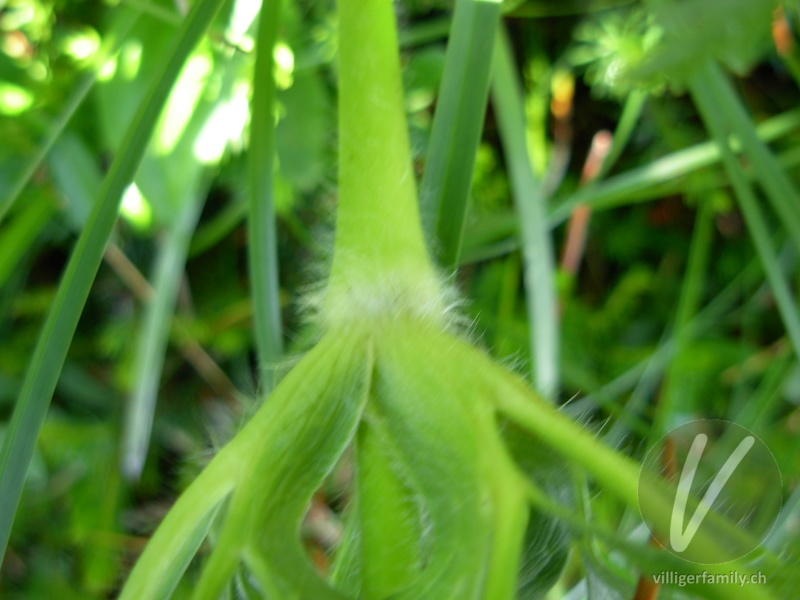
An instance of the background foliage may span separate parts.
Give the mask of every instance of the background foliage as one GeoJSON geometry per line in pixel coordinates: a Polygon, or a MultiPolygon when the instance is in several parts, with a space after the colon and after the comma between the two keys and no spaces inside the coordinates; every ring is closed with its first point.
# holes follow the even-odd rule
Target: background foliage
{"type": "MultiPolygon", "coordinates": [[[[796,110],[800,69],[793,27],[800,15],[793,3],[704,0],[647,3],[601,0],[556,3],[536,1],[506,3],[504,19],[524,107],[524,147],[543,186],[558,268],[552,287],[561,318],[556,356],[560,381],[551,396],[608,442],[639,459],[666,430],[691,416],[732,419],[754,430],[773,451],[783,472],[786,494],[780,526],[769,544],[791,564],[800,549],[797,524],[800,441],[800,367],[792,324],[798,303],[780,305],[764,270],[778,273],[789,289],[797,287],[798,195],[772,193],[763,171],[773,163],[795,186],[800,117],[796,110]],[[716,149],[694,67],[710,57],[732,71],[734,92],[761,138],[770,142],[766,156],[749,154],[737,164],[747,180],[762,180],[758,204],[768,213],[759,239],[716,149]],[[587,205],[592,214],[577,263],[560,260],[565,247],[584,236],[569,231],[587,205]],[[610,131],[615,141],[603,166],[602,136],[610,131]],[[765,244],[775,249],[771,258],[759,250],[765,244]]],[[[113,596],[149,534],[188,481],[252,410],[261,387],[254,346],[246,244],[248,126],[256,2],[228,2],[177,78],[133,184],[125,189],[120,217],[74,338],[31,464],[0,582],[0,594],[9,598],[101,598],[113,596]]],[[[187,9],[182,1],[123,0],[119,2],[12,0],[0,3],[0,301],[0,416],[10,418],[31,355],[71,248],[101,190],[102,181],[187,9]]],[[[280,319],[287,353],[278,370],[307,348],[314,331],[303,318],[300,299],[322,279],[329,256],[335,200],[335,27],[330,3],[299,0],[286,5],[273,61],[277,92],[274,180],[280,272],[280,319]]],[[[537,371],[533,349],[546,327],[531,321],[524,254],[531,239],[515,202],[514,161],[500,108],[507,93],[496,76],[471,182],[472,190],[455,282],[465,298],[462,308],[479,343],[523,374],[537,371]]],[[[417,166],[423,170],[444,67],[451,4],[440,0],[407,0],[399,4],[407,108],[417,166]]],[[[571,558],[551,598],[631,598],[638,573],[607,544],[574,535],[571,558]]],[[[324,550],[338,534],[335,481],[308,525],[309,547],[324,564],[324,550]]],[[[633,517],[608,498],[590,496],[583,508],[621,536],[637,535],[633,517]]],[[[747,147],[746,123],[732,132],[747,147]]]]}

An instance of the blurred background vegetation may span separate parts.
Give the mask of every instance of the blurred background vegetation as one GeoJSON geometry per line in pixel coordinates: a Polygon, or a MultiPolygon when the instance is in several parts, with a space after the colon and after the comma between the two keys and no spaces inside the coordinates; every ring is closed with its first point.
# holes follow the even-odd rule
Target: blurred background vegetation
{"type": "MultiPolygon", "coordinates": [[[[796,4],[686,0],[664,9],[629,0],[535,1],[505,3],[505,19],[523,87],[527,146],[549,197],[561,321],[559,402],[612,443],[639,458],[666,430],[692,416],[736,420],[759,434],[775,454],[784,475],[786,499],[777,551],[793,557],[800,548],[797,486],[800,469],[800,366],[725,172],[681,75],[699,53],[711,53],[733,72],[733,86],[782,167],[796,182],[800,133],[796,4]],[[681,46],[663,40],[688,27],[681,46]]],[[[228,440],[259,395],[255,360],[246,249],[247,135],[256,0],[236,0],[229,3],[180,74],[134,182],[124,193],[121,215],[84,312],[38,444],[0,578],[2,598],[112,598],[150,532],[214,447],[228,440]],[[133,404],[155,407],[149,451],[143,466],[135,460],[136,433],[150,426],[125,410],[133,404]]],[[[102,179],[187,7],[184,0],[0,0],[0,422],[7,421],[64,265],[101,185],[102,179]]],[[[302,318],[300,298],[323,279],[331,245],[335,199],[335,26],[331,2],[299,0],[288,4],[275,53],[277,92],[275,181],[283,336],[289,357],[303,351],[314,334],[302,318]]],[[[490,105],[478,154],[457,282],[475,338],[495,355],[525,374],[531,371],[531,340],[519,230],[495,108],[490,105]]],[[[445,0],[404,0],[398,4],[412,145],[422,171],[442,73],[452,4],[445,0]]],[[[583,566],[571,565],[552,598],[566,598],[572,586],[589,579],[598,598],[630,598],[636,575],[619,566],[608,549],[586,543],[583,566]]],[[[781,273],[797,286],[797,250],[788,241],[785,218],[771,217],[767,222],[781,273]]],[[[615,523],[620,515],[600,501],[593,504],[599,519],[615,523]]]]}

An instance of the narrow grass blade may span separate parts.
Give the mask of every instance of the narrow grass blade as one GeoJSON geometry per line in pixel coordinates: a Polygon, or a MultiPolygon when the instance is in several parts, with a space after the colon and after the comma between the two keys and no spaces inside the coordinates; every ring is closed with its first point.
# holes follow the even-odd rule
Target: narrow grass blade
{"type": "Polygon", "coordinates": [[[34,199],[16,214],[13,220],[7,223],[0,231],[0,287],[4,286],[9,277],[20,261],[34,243],[37,237],[55,211],[55,207],[49,198],[41,197],[34,199]]]}
{"type": "Polygon", "coordinates": [[[196,230],[189,248],[189,256],[194,257],[210,249],[227,237],[246,217],[249,205],[241,199],[234,199],[196,230]]]}
{"type": "Polygon", "coordinates": [[[0,454],[0,559],[4,555],[31,456],[69,347],[117,216],[119,202],[123,191],[133,178],[163,105],[187,56],[204,33],[222,4],[222,0],[199,0],[192,8],[178,32],[170,52],[131,125],[87,222],[72,254],[34,352],[0,454]]]}
{"type": "MultiPolygon", "coordinates": [[[[686,175],[699,169],[719,163],[721,159],[720,151],[713,142],[705,142],[670,154],[642,166],[612,177],[597,185],[579,190],[567,199],[557,203],[549,213],[551,224],[555,226],[570,216],[573,207],[580,203],[588,203],[594,210],[609,208],[630,202],[629,198],[658,185],[686,175]]],[[[795,130],[800,126],[800,110],[792,110],[767,120],[756,127],[757,138],[765,142],[778,139],[795,130]]]]}
{"type": "Polygon", "coordinates": [[[758,255],[773,293],[790,341],[796,354],[800,357],[800,313],[797,302],[783,273],[780,263],[771,243],[767,224],[757,198],[741,169],[740,165],[729,144],[729,125],[719,110],[715,93],[708,82],[708,69],[700,69],[690,83],[691,92],[706,125],[719,147],[725,168],[734,190],[758,255]]]}
{"type": "Polygon", "coordinates": [[[685,372],[682,372],[680,358],[689,338],[689,326],[699,307],[706,278],[714,232],[713,207],[709,197],[698,208],[687,266],[676,311],[672,334],[675,341],[675,351],[669,368],[666,373],[650,434],[650,440],[656,440],[672,426],[680,424],[676,421],[691,413],[693,400],[692,394],[685,382],[685,372]]]}
{"type": "Polygon", "coordinates": [[[495,36],[500,19],[501,2],[497,0],[457,0],[447,49],[443,78],[435,112],[424,175],[420,187],[421,216],[433,255],[437,256],[439,264],[448,270],[454,269],[458,262],[476,154],[481,135],[489,89],[491,60],[495,36]]]}
{"type": "MultiPolygon", "coordinates": [[[[557,226],[568,218],[575,206],[585,203],[595,210],[605,210],[619,206],[625,206],[682,192],[680,179],[688,174],[719,163],[721,156],[714,142],[704,142],[670,154],[644,165],[619,174],[593,185],[580,188],[567,198],[560,198],[548,212],[548,219],[551,227],[557,226]]],[[[517,249],[519,245],[515,237],[519,223],[512,211],[493,216],[489,222],[485,220],[469,227],[465,239],[468,244],[460,263],[466,264],[502,255],[517,249]]],[[[766,120],[756,127],[756,133],[762,141],[767,142],[778,139],[797,129],[800,124],[800,111],[792,110],[766,120]]],[[[778,156],[779,164],[785,168],[796,167],[800,162],[800,151],[794,147],[778,156]]],[[[747,177],[752,179],[752,173],[746,172],[747,177]]]]}
{"type": "Polygon", "coordinates": [[[262,5],[258,27],[256,60],[254,70],[249,159],[249,180],[250,186],[248,228],[248,248],[250,283],[252,294],[255,344],[261,373],[261,387],[268,392],[274,385],[272,367],[282,353],[282,343],[277,246],[276,218],[274,206],[273,173],[275,158],[274,120],[276,91],[273,71],[274,67],[273,52],[277,36],[282,4],[281,0],[273,0],[262,5]]]}
{"type": "Polygon", "coordinates": [[[174,10],[170,10],[161,6],[156,3],[145,0],[122,0],[123,4],[140,11],[166,23],[179,25],[182,18],[181,14],[177,11],[179,2],[175,2],[174,10]]]}
{"type": "Polygon", "coordinates": [[[515,204],[520,224],[524,263],[524,280],[526,289],[535,385],[548,398],[558,392],[559,378],[558,368],[559,350],[558,317],[556,298],[553,249],[549,233],[545,201],[541,185],[534,173],[526,144],[524,113],[522,102],[522,92],[516,79],[517,69],[514,64],[510,44],[502,28],[494,50],[492,97],[499,125],[503,149],[508,167],[515,204]]]}
{"type": "Polygon", "coordinates": [[[26,186],[92,88],[102,66],[108,59],[116,54],[125,38],[126,33],[132,29],[139,17],[138,12],[125,21],[117,21],[124,23],[118,31],[112,31],[106,38],[90,71],[81,78],[76,88],[72,91],[60,113],[50,127],[47,135],[34,154],[26,163],[15,180],[11,184],[9,190],[0,199],[0,223],[14,205],[20,194],[26,186]]]}
{"type": "Polygon", "coordinates": [[[731,85],[717,63],[712,63],[704,70],[705,80],[709,93],[713,95],[718,111],[725,115],[731,131],[739,139],[744,153],[752,164],[754,174],[793,240],[796,250],[800,251],[800,194],[767,146],[759,138],[748,114],[731,85]]]}
{"type": "Polygon", "coordinates": [[[170,326],[185,266],[188,246],[203,204],[194,198],[187,198],[175,223],[164,238],[156,260],[153,293],[146,303],[144,322],[139,334],[135,366],[135,387],[128,403],[124,425],[122,467],[124,475],[130,479],[138,479],[144,464],[150,439],[153,418],[166,348],[171,331],[170,326]]]}
{"type": "MultiPolygon", "coordinates": [[[[672,336],[664,336],[652,354],[609,382],[596,389],[592,393],[565,406],[564,412],[576,418],[580,418],[597,406],[602,406],[611,412],[618,411],[618,418],[630,420],[630,415],[639,414],[641,407],[631,399],[621,408],[609,400],[621,397],[652,373],[662,373],[675,351],[676,339],[672,336]]],[[[757,259],[753,259],[741,272],[686,325],[685,335],[694,337],[706,331],[715,324],[736,304],[742,289],[756,281],[761,281],[761,269],[757,259]]],[[[607,437],[607,444],[616,447],[621,443],[626,433],[632,426],[620,422],[620,427],[614,426],[607,437]]],[[[642,424],[640,434],[647,437],[650,427],[642,424]]]]}
{"type": "Polygon", "coordinates": [[[640,91],[634,91],[628,97],[623,105],[623,109],[613,135],[611,147],[603,161],[600,169],[596,177],[596,181],[603,180],[616,163],[627,145],[641,115],[646,102],[649,96],[646,92],[640,91]]]}

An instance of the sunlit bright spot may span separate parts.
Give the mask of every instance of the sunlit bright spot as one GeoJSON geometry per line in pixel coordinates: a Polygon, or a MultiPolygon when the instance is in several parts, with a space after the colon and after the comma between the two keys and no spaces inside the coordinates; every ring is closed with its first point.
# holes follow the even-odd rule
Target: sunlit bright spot
{"type": "Polygon", "coordinates": [[[255,47],[255,41],[250,35],[246,35],[241,37],[236,45],[244,52],[249,53],[253,51],[255,47]]]}
{"type": "Polygon", "coordinates": [[[22,32],[18,31],[7,32],[0,40],[0,47],[5,54],[23,63],[28,61],[33,51],[32,47],[28,39],[22,32]]]}
{"type": "Polygon", "coordinates": [[[167,154],[175,147],[192,115],[205,85],[212,68],[212,64],[208,55],[204,53],[194,53],[186,63],[171,93],[163,114],[160,120],[155,139],[155,151],[159,154],[167,154]]]}
{"type": "MultiPolygon", "coordinates": [[[[10,31],[21,29],[33,21],[36,16],[34,3],[28,4],[16,4],[13,10],[4,11],[0,23],[3,30],[10,31]]],[[[6,2],[1,2],[0,7],[5,8],[6,2]]]]}
{"type": "Polygon", "coordinates": [[[248,118],[248,104],[249,86],[245,83],[240,83],[229,100],[218,103],[207,120],[196,140],[193,149],[196,158],[202,163],[211,164],[218,162],[229,142],[234,145],[241,144],[241,138],[248,118]]]}
{"type": "Polygon", "coordinates": [[[247,48],[245,42],[246,34],[258,13],[261,4],[260,0],[236,0],[231,15],[226,32],[226,37],[232,42],[246,50],[252,49],[253,41],[249,39],[250,48],[247,48]]]}
{"type": "Polygon", "coordinates": [[[114,76],[117,70],[118,62],[116,57],[112,57],[105,61],[102,65],[99,70],[98,75],[98,80],[103,82],[111,80],[114,76]]]}
{"type": "Polygon", "coordinates": [[[17,115],[25,111],[32,105],[34,98],[33,94],[24,88],[8,82],[0,81],[0,113],[7,115],[17,115]]]}
{"type": "Polygon", "coordinates": [[[123,217],[136,228],[143,230],[147,229],[151,226],[152,220],[152,208],[135,183],[131,183],[126,189],[123,194],[120,212],[123,217]]]}
{"type": "Polygon", "coordinates": [[[288,89],[293,84],[294,55],[290,47],[282,42],[278,42],[274,48],[275,73],[276,87],[280,89],[288,89]]]}
{"type": "Polygon", "coordinates": [[[122,77],[128,80],[132,80],[137,76],[141,63],[143,49],[142,42],[137,39],[131,39],[125,43],[120,54],[120,73],[122,77]]]}
{"type": "Polygon", "coordinates": [[[62,42],[62,51],[76,60],[82,61],[90,58],[98,51],[100,44],[100,39],[97,33],[91,29],[86,30],[66,36],[62,42]]]}

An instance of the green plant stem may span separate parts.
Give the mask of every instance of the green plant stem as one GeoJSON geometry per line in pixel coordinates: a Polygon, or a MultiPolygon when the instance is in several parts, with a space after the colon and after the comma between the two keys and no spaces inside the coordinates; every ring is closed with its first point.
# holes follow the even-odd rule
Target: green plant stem
{"type": "Polygon", "coordinates": [[[334,253],[328,292],[329,309],[336,310],[367,296],[385,296],[388,283],[396,289],[418,290],[417,296],[437,291],[420,226],[414,171],[411,163],[402,92],[396,28],[392,0],[341,0],[338,5],[339,17],[339,192],[334,253]]]}
{"type": "Polygon", "coordinates": [[[534,381],[537,388],[544,396],[551,397],[558,391],[559,379],[558,369],[559,351],[558,316],[555,286],[553,251],[546,214],[545,199],[540,182],[534,173],[526,144],[526,127],[520,91],[509,43],[502,28],[494,50],[492,97],[499,125],[504,153],[508,167],[515,204],[520,223],[524,264],[524,276],[533,361],[534,381]]]}
{"type": "Polygon", "coordinates": [[[248,250],[250,281],[253,306],[254,334],[263,391],[269,392],[274,385],[274,367],[283,350],[280,303],[278,245],[274,204],[275,126],[275,110],[274,51],[282,7],[282,0],[272,0],[263,4],[259,17],[256,60],[254,70],[249,159],[249,179],[250,187],[248,225],[248,250]]]}
{"type": "Polygon", "coordinates": [[[800,357],[800,314],[796,300],[792,293],[772,245],[766,220],[759,206],[758,199],[747,181],[729,144],[728,127],[723,115],[719,113],[715,96],[708,83],[706,69],[700,69],[690,82],[691,92],[706,125],[719,147],[725,168],[729,177],[751,235],[754,244],[774,296],[789,338],[796,354],[800,357]]]}
{"type": "Polygon", "coordinates": [[[489,89],[491,60],[495,36],[500,20],[501,1],[495,0],[457,0],[445,60],[444,73],[433,122],[424,175],[420,187],[420,198],[423,226],[431,242],[432,250],[440,265],[449,271],[456,267],[460,252],[476,154],[482,131],[489,89]]]}
{"type": "Polygon", "coordinates": [[[234,451],[222,450],[182,494],[161,523],[131,572],[118,600],[165,600],[170,597],[207,533],[219,508],[234,487],[236,474],[241,465],[241,457],[234,451]]]}
{"type": "Polygon", "coordinates": [[[186,58],[205,31],[222,4],[222,0],[198,0],[183,23],[161,69],[126,134],[122,147],[113,164],[72,254],[35,349],[5,437],[0,458],[0,560],[4,555],[28,467],[39,431],[44,420],[65,358],[116,219],[123,191],[133,178],[162,108],[186,58]]]}
{"type": "MultiPolygon", "coordinates": [[[[496,385],[496,400],[499,411],[540,439],[574,464],[579,465],[587,471],[607,490],[631,507],[637,507],[640,501],[646,502],[667,520],[672,512],[671,495],[666,485],[651,478],[639,477],[640,465],[600,443],[588,432],[551,408],[540,403],[522,386],[509,381],[509,386],[496,385]]],[[[757,597],[763,600],[774,598],[768,591],[754,587],[751,591],[731,586],[728,597],[746,600],[757,597]]],[[[744,564],[738,561],[722,565],[702,565],[710,571],[729,572],[732,567],[748,572],[744,564]]],[[[719,546],[720,540],[710,539],[705,532],[698,532],[698,540],[710,551],[715,551],[719,546]]],[[[733,541],[739,541],[741,533],[733,524],[724,523],[733,541]]],[[[540,499],[534,498],[538,505],[540,499]]]]}

